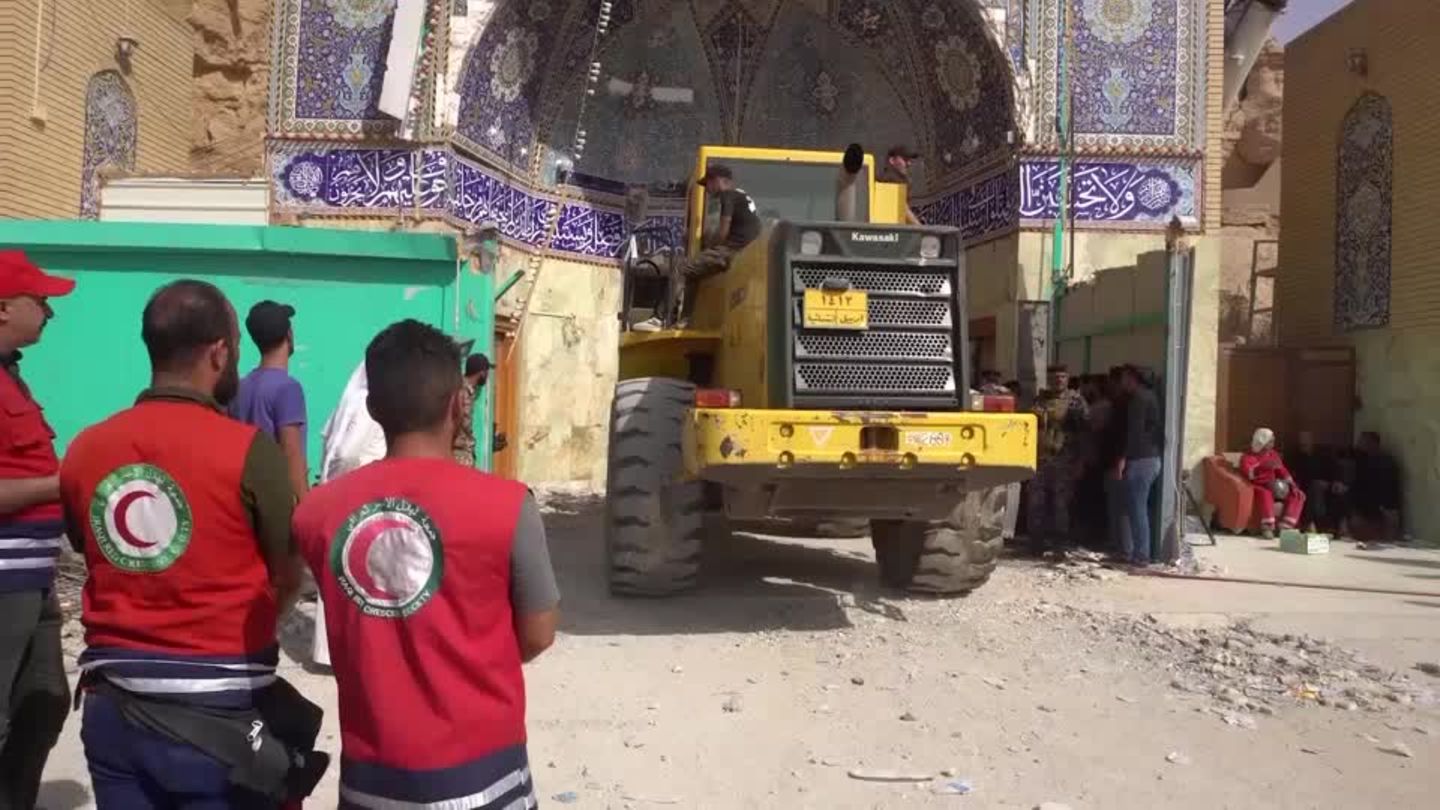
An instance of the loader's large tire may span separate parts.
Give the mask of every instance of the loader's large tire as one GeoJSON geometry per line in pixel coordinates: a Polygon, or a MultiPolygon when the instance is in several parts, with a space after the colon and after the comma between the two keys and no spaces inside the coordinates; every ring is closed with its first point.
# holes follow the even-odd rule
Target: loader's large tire
{"type": "Polygon", "coordinates": [[[703,534],[704,494],[703,483],[682,481],[682,427],[687,409],[694,406],[694,386],[687,382],[665,378],[642,378],[620,382],[613,401],[609,449],[605,539],[611,592],[619,595],[664,596],[692,589],[697,583],[703,534]]]}
{"type": "Polygon", "coordinates": [[[995,570],[1002,545],[1008,499],[1006,487],[967,493],[946,520],[934,523],[911,521],[876,520],[872,522],[872,540],[882,581],[889,586],[933,595],[958,595],[970,592],[984,584],[995,570]]]}

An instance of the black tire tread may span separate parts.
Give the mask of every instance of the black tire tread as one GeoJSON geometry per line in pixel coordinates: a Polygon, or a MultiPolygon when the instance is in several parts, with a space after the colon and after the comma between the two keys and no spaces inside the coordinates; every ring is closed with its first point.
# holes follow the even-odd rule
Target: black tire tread
{"type": "Polygon", "coordinates": [[[606,546],[610,592],[620,595],[667,596],[694,588],[698,578],[702,543],[704,502],[702,483],[681,481],[682,463],[680,436],[686,411],[693,403],[694,387],[687,382],[665,378],[640,378],[619,382],[613,401],[606,504],[606,546]]]}
{"type": "Polygon", "coordinates": [[[906,521],[875,521],[872,525],[872,535],[882,580],[888,585],[920,593],[949,596],[969,593],[987,582],[996,568],[1003,545],[1004,518],[1007,499],[1005,487],[966,493],[945,520],[933,523],[906,521]]]}

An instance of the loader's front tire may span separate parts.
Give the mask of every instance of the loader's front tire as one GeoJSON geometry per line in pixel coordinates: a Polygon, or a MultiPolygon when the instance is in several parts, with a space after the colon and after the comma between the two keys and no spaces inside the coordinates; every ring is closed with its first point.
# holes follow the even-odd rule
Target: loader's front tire
{"type": "Polygon", "coordinates": [[[871,532],[881,579],[888,586],[934,595],[959,595],[967,593],[985,584],[995,570],[1002,547],[1008,496],[1005,487],[966,493],[946,520],[933,523],[914,521],[872,520],[871,532]]]}
{"type": "Polygon", "coordinates": [[[665,378],[638,378],[618,383],[613,401],[609,447],[605,537],[610,589],[613,594],[636,596],[668,596],[688,590],[697,584],[703,535],[704,491],[701,481],[683,481],[682,429],[687,410],[694,405],[694,386],[687,382],[665,378]]]}

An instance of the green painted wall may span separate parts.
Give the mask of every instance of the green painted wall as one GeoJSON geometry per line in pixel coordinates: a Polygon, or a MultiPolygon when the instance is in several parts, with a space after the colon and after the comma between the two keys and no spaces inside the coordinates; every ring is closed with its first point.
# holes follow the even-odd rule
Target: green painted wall
{"type": "MultiPolygon", "coordinates": [[[[53,426],[61,450],[79,430],[129,405],[148,382],[148,363],[140,336],[140,316],[147,298],[161,285],[182,277],[202,278],[219,286],[235,306],[242,323],[241,374],[255,367],[259,354],[242,329],[245,313],[257,301],[271,299],[295,306],[296,351],[290,372],[304,385],[310,422],[308,446],[311,470],[319,469],[321,430],[371,338],[387,324],[410,317],[431,324],[462,340],[475,340],[475,351],[489,351],[493,340],[493,280],[467,267],[457,273],[455,241],[449,236],[292,228],[80,222],[0,222],[0,246],[24,249],[45,270],[77,278],[75,293],[52,302],[56,314],[39,345],[27,350],[23,371],[53,426]]],[[[479,458],[487,460],[492,410],[488,396],[477,403],[476,434],[485,444],[479,458]]]]}

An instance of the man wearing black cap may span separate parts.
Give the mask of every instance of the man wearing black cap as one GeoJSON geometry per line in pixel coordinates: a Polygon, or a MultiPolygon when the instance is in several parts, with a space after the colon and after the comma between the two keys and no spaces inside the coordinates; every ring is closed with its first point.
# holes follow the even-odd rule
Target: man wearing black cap
{"type": "Polygon", "coordinates": [[[901,184],[907,186],[907,202],[906,213],[907,223],[913,225],[923,225],[908,204],[908,186],[910,179],[910,164],[920,158],[919,154],[909,147],[904,145],[896,145],[888,151],[885,165],[877,173],[877,181],[901,184]]]}
{"type": "MultiPolygon", "coordinates": [[[[727,165],[711,162],[705,174],[698,182],[714,199],[706,204],[718,207],[718,226],[711,232],[704,234],[701,253],[686,262],[681,269],[687,280],[685,299],[685,308],[687,312],[692,308],[696,285],[701,279],[724,272],[736,253],[759,236],[761,225],[754,200],[747,192],[736,187],[732,171],[727,165]]],[[[640,331],[653,331],[661,327],[657,318],[633,327],[640,331]]]]}
{"type": "Polygon", "coordinates": [[[61,646],[62,615],[54,591],[54,575],[64,527],[58,480],[59,463],[53,444],[54,434],[19,371],[20,349],[36,344],[53,314],[48,300],[69,294],[76,282],[46,274],[18,250],[0,251],[0,810],[34,808],[44,765],[61,731],[69,706],[68,691],[61,646]]]}
{"type": "Polygon", "coordinates": [[[261,363],[241,381],[238,393],[230,405],[229,412],[233,418],[252,425],[274,438],[284,451],[291,484],[298,498],[307,491],[306,432],[307,419],[303,387],[288,372],[289,361],[295,350],[291,320],[296,311],[290,306],[265,299],[253,306],[246,319],[246,329],[261,354],[261,363]]]}

